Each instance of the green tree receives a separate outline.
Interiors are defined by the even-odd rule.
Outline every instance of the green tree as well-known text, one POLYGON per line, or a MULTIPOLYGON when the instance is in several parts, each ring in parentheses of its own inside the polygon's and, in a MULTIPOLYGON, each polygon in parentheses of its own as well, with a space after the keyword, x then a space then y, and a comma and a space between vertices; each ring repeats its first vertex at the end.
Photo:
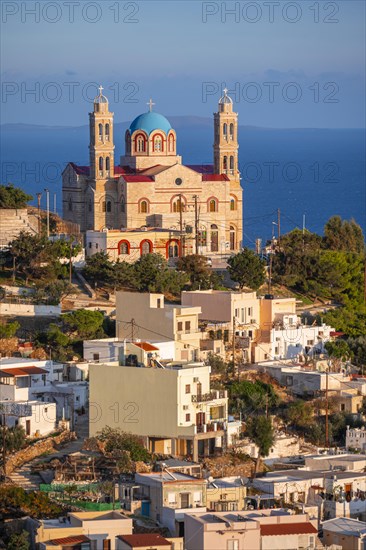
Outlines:
POLYGON ((83 309, 79 309, 70 313, 62 314, 61 319, 66 331, 69 335, 83 340, 84 339, 100 338, 104 336, 103 326, 104 316, 102 312, 83 309))
POLYGON ((247 287, 253 290, 256 290, 265 283, 265 274, 264 269, 265 263, 261 258, 248 248, 245 248, 242 252, 230 257, 228 260, 228 271, 232 280, 239 284, 240 289, 247 287))
POLYGON ((95 283, 101 282, 106 285, 111 284, 111 286, 114 286, 113 275, 113 264, 110 260, 108 254, 104 251, 92 255, 86 258, 86 265, 84 269, 84 273, 87 279, 92 282, 95 283))
POLYGON ((32 196, 26 193, 22 189, 12 186, 14 185, 10 183, 6 185, 0 185, 0 208, 9 209, 18 209, 25 208, 28 202, 34 198, 32 196))
POLYGON ((314 422, 313 415, 313 405, 309 402, 307 402, 299 399, 289 404, 286 410, 286 417, 287 421, 296 427, 305 428, 310 425, 314 422))
POLYGON ((13 533, 10 537, 7 545, 7 549, 10 550, 29 550, 30 548, 29 533, 24 530, 20 533, 13 533))
POLYGON ((224 374, 227 370, 228 366, 226 362, 224 361, 220 355, 209 353, 207 359, 208 364, 211 366, 211 370, 212 374, 224 374))
POLYGON ((142 255, 139 260, 134 264, 134 269, 138 290, 142 292, 153 292, 157 291, 157 281, 161 276, 162 273, 166 273, 168 266, 166 261, 161 254, 157 253, 142 255))
POLYGON ((342 220, 340 216, 337 215, 330 218, 325 225, 324 230, 324 237, 323 242, 325 247, 332 250, 339 251, 359 253, 364 253, 365 249, 365 241, 362 229, 355 221, 354 219, 349 220, 342 220))
POLYGON ((20 325, 17 321, 13 321, 13 322, 0 323, 0 339, 4 339, 13 338, 16 334, 20 327, 20 325))
POLYGON ((272 385, 257 380, 254 382, 247 380, 242 380, 242 381, 232 383, 229 387, 230 402, 234 411, 246 414, 251 414, 254 412, 263 411, 270 408, 275 407, 279 404, 279 398, 272 385))
POLYGON ((259 463, 261 458, 268 456, 270 450, 274 443, 274 432, 271 419, 264 416, 253 416, 248 418, 246 425, 246 434, 257 446, 259 450, 254 472, 253 477, 255 477, 258 470, 259 463))
POLYGON ((314 283, 316 287, 317 268, 321 249, 322 240, 320 236, 314 233, 308 231, 304 232, 296 229, 281 237, 281 250, 273 255, 272 272, 273 281, 303 293, 314 292, 314 283))
POLYGON ((97 434, 97 438, 105 444, 105 451, 111 453, 115 456, 122 456, 125 452, 129 453, 131 460, 136 461, 142 461, 147 462, 151 460, 151 455, 145 448, 142 441, 138 436, 131 433, 125 432, 117 428, 113 428, 106 426, 97 434))
POLYGON ((179 258, 177 264, 177 269, 185 273, 189 279, 191 290, 197 290, 199 289, 204 290, 212 288, 214 289, 220 287, 222 283, 222 279, 208 266, 206 257, 201 255, 191 254, 186 256, 179 258))

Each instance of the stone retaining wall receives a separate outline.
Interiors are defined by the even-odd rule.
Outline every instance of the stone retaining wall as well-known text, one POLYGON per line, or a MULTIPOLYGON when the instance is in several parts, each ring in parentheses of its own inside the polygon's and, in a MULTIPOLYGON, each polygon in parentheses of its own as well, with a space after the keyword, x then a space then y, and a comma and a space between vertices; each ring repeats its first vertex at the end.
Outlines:
POLYGON ((54 437, 48 437, 26 447, 15 453, 7 458, 6 467, 6 471, 7 475, 11 474, 16 469, 45 453, 55 451, 57 445, 76 439, 76 435, 74 432, 64 431, 54 437))

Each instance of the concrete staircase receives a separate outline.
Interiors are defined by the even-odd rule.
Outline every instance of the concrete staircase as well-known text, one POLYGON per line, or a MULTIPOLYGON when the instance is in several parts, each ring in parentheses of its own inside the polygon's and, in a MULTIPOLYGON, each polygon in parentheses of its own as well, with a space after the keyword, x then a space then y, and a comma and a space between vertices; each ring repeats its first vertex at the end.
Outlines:
POLYGON ((7 247, 10 242, 18 236, 21 231, 25 231, 34 235, 38 233, 38 222, 37 217, 33 215, 29 215, 27 209, 0 209, 0 248, 7 247))
POLYGON ((41 483, 41 479, 39 475, 31 473, 33 461, 23 465, 23 466, 18 469, 8 476, 12 482, 18 486, 22 487, 26 491, 32 491, 39 490, 39 484, 41 483))

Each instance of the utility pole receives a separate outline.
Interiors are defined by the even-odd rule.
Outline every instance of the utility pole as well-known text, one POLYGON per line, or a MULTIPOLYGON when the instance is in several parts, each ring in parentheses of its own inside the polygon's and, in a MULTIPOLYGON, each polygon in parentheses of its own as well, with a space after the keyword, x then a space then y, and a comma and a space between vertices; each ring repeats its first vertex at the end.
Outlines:
POLYGON ((199 196, 195 195, 193 196, 194 200, 194 204, 195 224, 195 252, 197 256, 199 252, 199 229, 198 210, 198 197, 199 196))
POLYGON ((38 192, 39 193, 36 193, 37 198, 38 214, 38 233, 40 236, 41 232, 41 201, 42 193, 38 192))
POLYGON ((268 294, 271 294, 272 288, 272 281, 271 283, 272 275, 272 270, 273 254, 273 250, 271 246, 270 259, 269 264, 268 283, 268 294))
POLYGON ((47 219, 47 238, 49 238, 50 232, 50 212, 49 195, 49 191, 46 187, 44 190, 46 193, 46 201, 47 219))
POLYGON ((134 342, 134 337, 135 321, 133 317, 131 320, 131 341, 134 342))
POLYGON ((54 195, 54 213, 57 214, 57 197, 55 192, 54 195))
POLYGON ((280 249, 281 230, 281 213, 279 207, 277 210, 277 217, 278 235, 278 249, 280 249))

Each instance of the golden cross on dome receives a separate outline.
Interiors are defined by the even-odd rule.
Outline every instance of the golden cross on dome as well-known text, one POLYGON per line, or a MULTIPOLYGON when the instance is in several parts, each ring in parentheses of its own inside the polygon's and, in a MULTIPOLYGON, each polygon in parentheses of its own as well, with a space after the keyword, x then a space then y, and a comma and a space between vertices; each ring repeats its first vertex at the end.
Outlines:
POLYGON ((226 88, 224 88, 223 91, 225 96, 227 96, 228 89, 226 88))
POLYGON ((152 101, 151 97, 149 101, 147 104, 149 107, 149 111, 152 112, 152 107, 156 104, 152 101))
POLYGON ((98 89, 99 90, 99 94, 101 97, 102 93, 102 92, 104 88, 103 88, 101 84, 98 89))

